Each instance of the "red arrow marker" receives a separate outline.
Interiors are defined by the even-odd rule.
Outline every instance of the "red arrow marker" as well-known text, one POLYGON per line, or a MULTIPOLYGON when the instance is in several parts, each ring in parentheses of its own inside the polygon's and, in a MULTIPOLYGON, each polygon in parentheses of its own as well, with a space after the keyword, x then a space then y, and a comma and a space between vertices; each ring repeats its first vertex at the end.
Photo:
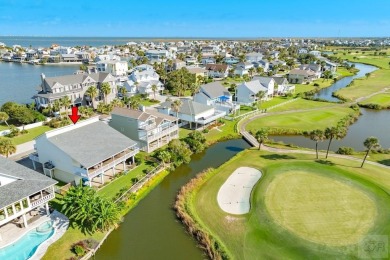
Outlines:
POLYGON ((77 106, 73 106, 72 109, 72 114, 70 115, 68 115, 71 120, 75 125, 79 119, 82 116, 78 115, 78 108, 77 106))

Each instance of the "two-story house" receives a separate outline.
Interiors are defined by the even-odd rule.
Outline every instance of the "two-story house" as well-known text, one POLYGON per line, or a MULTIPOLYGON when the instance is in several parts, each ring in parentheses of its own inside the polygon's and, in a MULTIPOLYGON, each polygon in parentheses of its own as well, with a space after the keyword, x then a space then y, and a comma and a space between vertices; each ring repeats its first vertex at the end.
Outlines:
POLYGON ((152 87, 154 85, 158 86, 156 90, 157 93, 164 90, 164 86, 159 79, 161 77, 157 73, 152 66, 142 66, 144 67, 137 66, 134 70, 130 75, 128 80, 124 84, 124 86, 127 90, 127 95, 144 94, 151 95, 155 94, 152 87))
POLYGON ((106 61, 102 61, 96 62, 96 68, 98 72, 104 72, 112 74, 114 76, 118 76, 116 77, 122 76, 126 76, 127 74, 128 69, 128 65, 126 61, 108 60, 104 60, 106 61))
POLYGON ((49 209, 48 202, 55 198, 54 185, 58 182, 37 172, 23 166, 13 161, 7 159, 0 156, 0 227, 18 218, 23 221, 24 228, 28 228, 28 216, 27 214, 34 210, 42 207, 46 208, 46 212, 49 216, 49 209))
POLYGON ((194 96, 193 100, 200 103, 214 107, 215 109, 227 112, 227 114, 231 113, 231 112, 239 110, 240 106, 233 101, 233 95, 218 81, 212 82, 207 84, 201 85, 199 90, 194 96))
POLYGON ((33 161, 34 167, 36 162, 41 163, 44 169, 44 174, 67 183, 71 182, 80 183, 91 186, 94 179, 99 178, 102 185, 105 180, 105 176, 114 176, 119 171, 126 171, 128 164, 134 163, 134 157, 139 151, 137 143, 98 119, 98 117, 94 117, 86 120, 81 121, 74 125, 70 125, 47 132, 41 135, 35 139, 36 143, 35 145, 36 153, 31 154, 29 158, 33 161))
POLYGON ((234 74, 240 76, 248 75, 251 68, 254 68, 254 65, 250 62, 241 62, 237 64, 235 70, 234 69, 234 74))
POLYGON ((149 153, 169 143, 171 140, 179 138, 178 131, 178 118, 169 115, 163 114, 151 109, 146 111, 135 110, 124 108, 114 108, 111 114, 110 126, 133 140, 137 141, 139 148, 149 153))
POLYGON ((208 76, 212 78, 226 78, 228 75, 229 71, 229 66, 226 64, 207 64, 205 68, 208 72, 208 76))
MULTIPOLYGON (((89 105, 93 102, 85 93, 89 87, 96 86, 100 90, 100 88, 103 83, 108 83, 112 91, 106 96, 107 102, 111 102, 116 96, 117 92, 116 82, 115 77, 108 73, 93 73, 89 74, 77 74, 54 77, 47 77, 43 74, 41 74, 41 90, 33 97, 38 108, 46 107, 50 104, 53 104, 55 100, 59 100, 67 95, 71 101, 71 105, 80 106, 89 105)), ((100 95, 94 99, 103 100, 103 93, 100 91, 100 95)))
POLYGON ((237 102, 241 104, 249 105, 253 103, 258 101, 258 96, 257 96, 259 92, 264 92, 265 94, 263 98, 261 99, 265 100, 269 100, 268 99, 273 97, 274 93, 274 89, 275 83, 274 79, 266 77, 256 77, 251 81, 247 82, 243 82, 243 83, 237 86, 236 93, 237 102))

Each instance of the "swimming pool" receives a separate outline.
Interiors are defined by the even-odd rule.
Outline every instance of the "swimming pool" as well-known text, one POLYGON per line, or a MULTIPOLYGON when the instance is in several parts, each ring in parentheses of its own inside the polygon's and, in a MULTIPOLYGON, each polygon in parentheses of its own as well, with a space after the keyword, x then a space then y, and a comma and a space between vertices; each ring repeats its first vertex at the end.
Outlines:
POLYGON ((50 221, 42 224, 37 228, 32 230, 27 233, 14 243, 5 247, 5 248, 0 249, 0 259, 5 260, 24 260, 28 259, 33 256, 40 244, 41 244, 49 238, 54 234, 54 229, 50 221))

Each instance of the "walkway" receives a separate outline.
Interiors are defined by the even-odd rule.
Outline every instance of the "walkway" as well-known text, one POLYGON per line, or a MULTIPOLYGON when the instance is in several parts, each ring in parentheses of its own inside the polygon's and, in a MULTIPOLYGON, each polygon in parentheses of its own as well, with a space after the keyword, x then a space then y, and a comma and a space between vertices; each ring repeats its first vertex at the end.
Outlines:
POLYGON ((9 159, 15 160, 19 159, 25 156, 30 154, 30 153, 34 152, 35 139, 31 141, 27 142, 16 146, 17 148, 15 153, 8 157, 11 158, 9 159))

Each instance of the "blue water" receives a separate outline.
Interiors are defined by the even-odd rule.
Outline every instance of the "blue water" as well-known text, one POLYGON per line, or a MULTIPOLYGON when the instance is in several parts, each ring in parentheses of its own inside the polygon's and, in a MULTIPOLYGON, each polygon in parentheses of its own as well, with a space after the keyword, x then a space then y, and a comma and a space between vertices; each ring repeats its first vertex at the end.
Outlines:
POLYGON ((25 260, 30 258, 36 251, 39 245, 45 241, 49 238, 54 234, 54 228, 50 231, 45 233, 39 233, 34 230, 29 232, 13 244, 10 245, 0 250, 0 260, 25 260))
POLYGON ((41 83, 40 75, 43 73, 47 76, 59 76, 73 74, 79 67, 79 65, 36 65, 24 64, 9 62, 0 62, 0 106, 7 101, 12 101, 20 103, 30 103, 34 100, 30 99, 37 93, 37 88, 41 83))

